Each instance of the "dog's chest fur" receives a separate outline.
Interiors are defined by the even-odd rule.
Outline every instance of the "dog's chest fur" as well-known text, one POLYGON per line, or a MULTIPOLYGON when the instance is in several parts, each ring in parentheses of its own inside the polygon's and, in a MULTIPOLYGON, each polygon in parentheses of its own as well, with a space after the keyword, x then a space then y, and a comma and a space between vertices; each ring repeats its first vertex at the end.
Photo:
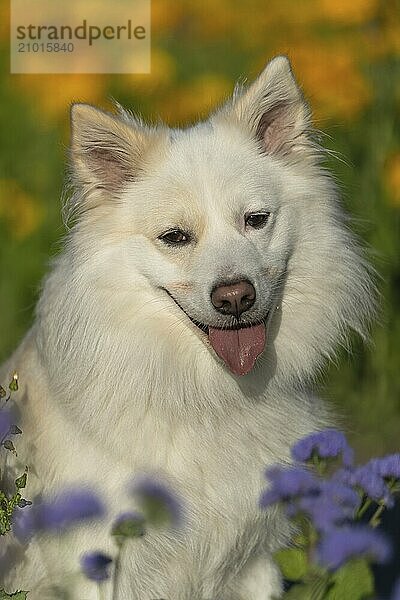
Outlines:
MULTIPOLYGON (((186 509, 187 519, 177 546, 159 536, 151 553, 165 552, 173 560, 186 562, 192 585, 205 586, 205 581, 225 583, 235 570, 239 570, 253 553, 275 548, 285 537, 285 527, 277 528, 277 522, 259 510, 258 503, 261 491, 265 485, 264 470, 268 464, 288 459, 291 440, 317 426, 317 403, 272 392, 269 399, 244 394, 240 388, 229 390, 230 404, 225 403, 226 394, 218 381, 213 381, 211 397, 205 398, 209 384, 189 391, 178 379, 178 372, 168 391, 174 397, 176 404, 188 402, 187 393, 196 394, 196 403, 202 408, 197 415, 177 409, 173 415, 154 389, 149 406, 145 377, 135 379, 129 388, 125 381, 115 396, 116 382, 108 389, 104 387, 104 398, 124 404, 129 401, 132 411, 118 422, 110 422, 100 411, 87 419, 79 419, 79 412, 70 412, 54 398, 46 381, 46 369, 41 366, 33 331, 9 364, 10 369, 19 368, 21 387, 19 392, 23 409, 22 434, 18 459, 31 467, 26 497, 44 490, 56 490, 70 484, 85 482, 99 489, 110 508, 109 518, 134 505, 126 490, 126 485, 136 473, 143 471, 163 475, 182 498, 186 509), (221 402, 218 408, 216 402, 215 389, 221 402), (181 399, 178 394, 186 389, 181 399)), ((47 542, 42 549, 44 560, 50 560, 54 552, 65 553, 64 563, 72 568, 80 552, 96 543, 101 548, 109 548, 108 526, 104 524, 89 532, 84 529, 68 540, 68 549, 60 550, 58 542, 47 542)), ((93 389, 81 390, 79 403, 89 402, 93 389)), ((138 568, 136 561, 129 572, 138 568)))

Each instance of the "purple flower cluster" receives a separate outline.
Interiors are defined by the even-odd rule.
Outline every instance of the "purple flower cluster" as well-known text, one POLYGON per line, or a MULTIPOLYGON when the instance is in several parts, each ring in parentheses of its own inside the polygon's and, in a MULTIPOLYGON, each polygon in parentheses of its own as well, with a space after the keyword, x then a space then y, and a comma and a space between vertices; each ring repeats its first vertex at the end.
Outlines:
MULTIPOLYGON (((120 551, 126 540, 141 537, 146 534, 146 524, 178 526, 182 521, 183 509, 180 501, 176 495, 163 481, 148 474, 144 474, 136 477, 130 486, 129 492, 135 497, 143 512, 130 511, 119 514, 114 521, 110 532, 120 551)), ((100 551, 93 551, 83 555, 80 560, 81 570, 88 579, 100 583, 110 577, 110 566, 112 562, 112 558, 100 551)), ((118 577, 118 559, 117 557, 114 578, 118 577)))
POLYGON ((305 465, 277 466, 266 469, 266 475, 271 485, 260 497, 260 506, 264 508, 280 502, 288 518, 306 517, 314 527, 317 537, 315 556, 320 565, 330 570, 336 570, 351 558, 365 556, 377 562, 386 561, 390 553, 389 546, 384 537, 370 526, 354 525, 354 520, 364 500, 364 494, 378 502, 385 501, 389 506, 393 501, 387 482, 400 481, 400 455, 396 454, 379 459, 374 459, 362 467, 353 468, 353 453, 343 433, 333 429, 329 429, 311 435, 297 442, 292 449, 292 455, 295 460, 305 462, 316 460, 320 463, 327 459, 341 456, 344 467, 339 469, 329 478, 323 479, 305 465))
POLYGON ((361 490, 367 496, 377 502, 381 501, 388 507, 392 507, 394 503, 393 496, 388 484, 392 480, 400 480, 400 454, 394 454, 381 458, 374 458, 364 465, 353 469, 341 469, 335 474, 335 478, 361 490))
POLYGON ((304 466, 291 466, 289 467, 273 467, 266 470, 266 476, 272 484, 270 488, 263 492, 260 501, 260 507, 265 508, 279 502, 283 503, 286 514, 290 518, 304 514, 311 520, 318 531, 324 532, 352 518, 360 503, 360 497, 352 488, 344 484, 320 479, 304 466))
POLYGON ((102 502, 94 492, 84 489, 71 489, 65 491, 54 499, 35 503, 31 506, 27 507, 22 510, 16 510, 13 522, 13 530, 17 538, 23 541, 28 541, 34 534, 41 532, 60 532, 82 521, 101 518, 105 513, 105 508, 102 502))
POLYGON ((331 570, 337 570, 351 558, 365 556, 370 558, 375 562, 385 562, 390 556, 390 549, 385 537, 380 532, 370 528, 367 526, 353 525, 334 529, 327 535, 322 537, 317 548, 317 558, 319 563, 331 570))
POLYGON ((318 493, 320 482, 309 469, 298 466, 288 466, 284 467, 274 466, 267 469, 265 473, 266 477, 272 484, 270 488, 263 492, 260 501, 260 506, 263 508, 282 501, 289 501, 303 495, 314 495, 318 493))
POLYGON ((336 458, 341 456, 343 464, 348 467, 353 464, 354 456, 353 450, 348 444, 345 435, 340 431, 333 429, 328 429, 311 434, 301 439, 292 446, 292 457, 299 462, 306 462, 312 459, 314 455, 324 458, 336 458))
POLYGON ((320 480, 317 493, 304 495, 295 500, 288 503, 286 509, 286 514, 291 518, 303 514, 307 516, 312 522, 317 531, 321 533, 326 533, 337 526, 342 524, 352 519, 360 504, 360 499, 357 493, 352 489, 346 485, 334 483, 332 481, 320 480))

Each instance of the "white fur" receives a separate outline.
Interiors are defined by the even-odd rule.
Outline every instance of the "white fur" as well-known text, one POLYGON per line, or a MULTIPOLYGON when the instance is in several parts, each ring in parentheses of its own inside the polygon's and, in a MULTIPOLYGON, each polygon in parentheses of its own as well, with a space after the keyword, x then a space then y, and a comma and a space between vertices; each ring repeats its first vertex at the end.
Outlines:
MULTIPOLYGON (((20 464, 30 464, 26 497, 84 480, 102 491, 113 515, 130 505, 123 486, 138 470, 163 474, 183 497, 187 512, 186 526, 178 533, 151 531, 124 552, 124 575, 118 600, 162 598, 173 600, 267 600, 280 594, 280 580, 269 556, 287 537, 287 527, 275 512, 261 512, 258 505, 266 464, 290 460, 290 444, 305 434, 328 423, 328 410, 312 393, 312 379, 352 328, 363 334, 365 321, 373 311, 373 292, 366 264, 344 220, 333 182, 319 164, 320 150, 310 132, 309 113, 285 58, 279 57, 270 63, 257 81, 246 90, 237 90, 232 100, 207 121, 184 131, 145 127, 125 111, 113 117, 88 106, 74 106, 71 156, 75 191, 66 210, 76 216, 65 245, 44 284, 34 325, 1 374, 6 378, 16 368, 22 385, 17 397, 24 432, 18 441, 20 464), (209 294, 214 283, 231 277, 251 279, 258 295, 254 307, 242 316, 249 321, 260 320, 270 308, 266 349, 249 375, 235 377, 215 354, 206 337, 183 312, 204 323, 222 327, 232 322, 213 308, 209 294), (175 225, 191 232, 194 242, 179 249, 165 246, 158 236, 175 225), (244 229, 244 213, 262 209, 272 213, 267 226, 259 230, 244 229), (169 290, 183 311, 162 288, 169 290)), ((65 540, 44 539, 26 549, 25 562, 20 562, 25 549, 16 545, 8 558, 17 565, 4 580, 7 586, 32 589, 31 600, 62 596, 48 588, 51 581, 74 587, 71 598, 92 600, 97 597, 96 588, 77 575, 68 580, 66 572, 77 573, 79 553, 92 549, 114 550, 105 525, 73 531, 65 540)))

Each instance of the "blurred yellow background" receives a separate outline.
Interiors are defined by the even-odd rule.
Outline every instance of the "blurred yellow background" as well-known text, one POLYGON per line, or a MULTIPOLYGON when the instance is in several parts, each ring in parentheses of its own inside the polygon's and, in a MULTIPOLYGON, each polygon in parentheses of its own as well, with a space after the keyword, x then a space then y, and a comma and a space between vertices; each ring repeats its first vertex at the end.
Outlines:
POLYGON ((400 98, 400 5, 398 0, 229 0, 152 0, 152 69, 149 75, 9 75, 9 2, 0 4, 0 61, 1 65, 0 114, 2 141, 0 152, 0 359, 5 358, 29 326, 42 277, 51 256, 59 250, 63 229, 60 216, 61 198, 69 131, 69 103, 79 100, 110 108, 112 98, 155 122, 161 118, 171 125, 183 125, 203 117, 230 94, 236 81, 255 77, 269 59, 280 53, 287 54, 314 112, 316 127, 326 132, 325 145, 333 151, 328 163, 335 176, 342 182, 344 203, 354 217, 353 226, 369 247, 374 264, 381 275, 382 310, 381 321, 373 330, 373 344, 367 348, 355 339, 352 356, 341 355, 321 385, 321 393, 336 403, 343 414, 360 457, 400 449, 400 316, 398 311, 400 291, 400 147, 399 134, 400 98))

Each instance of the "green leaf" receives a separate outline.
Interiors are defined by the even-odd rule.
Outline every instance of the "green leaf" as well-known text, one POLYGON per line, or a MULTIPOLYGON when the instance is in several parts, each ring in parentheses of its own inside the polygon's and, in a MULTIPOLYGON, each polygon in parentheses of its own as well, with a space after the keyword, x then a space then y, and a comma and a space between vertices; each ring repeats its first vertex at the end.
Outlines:
MULTIPOLYGON (((3 444, 4 448, 12 452, 12 453, 16 454, 16 451, 13 443, 11 440, 7 440, 3 442, 3 444)), ((1 596, 0 599, 1 600, 1 596)))
POLYGON ((274 554, 274 558, 283 576, 290 581, 299 581, 306 575, 308 568, 307 557, 306 552, 302 549, 293 547, 281 550, 274 554))
POLYGON ((22 489, 26 487, 27 477, 27 473, 25 472, 24 474, 15 480, 15 484, 18 489, 22 489))
POLYGON ((18 501, 17 506, 20 508, 26 508, 24 507, 28 506, 32 505, 32 502, 27 500, 23 498, 22 498, 18 501))
POLYGON ((361 559, 348 562, 332 576, 334 584, 327 596, 327 600, 364 600, 374 594, 374 579, 370 568, 366 560, 361 559))
POLYGON ((25 591, 18 591, 14 593, 10 594, 7 594, 3 588, 1 591, 0 589, 0 600, 5 600, 10 598, 14 598, 14 600, 26 600, 29 592, 25 591))
MULTIPOLYGON (((9 386, 10 391, 14 391, 13 392, 18 390, 18 377, 17 373, 13 373, 13 378, 10 383, 9 386)), ((1 597, 0 599, 1 600, 1 597)))
POLYGON ((326 593, 330 586, 329 577, 324 576, 314 578, 308 582, 295 585, 281 597, 281 600, 326 600, 326 593))
POLYGON ((294 534, 292 538, 294 547, 298 547, 303 548, 308 546, 309 540, 308 536, 302 531, 304 529, 303 525, 305 520, 303 518, 302 522, 300 519, 299 527, 299 531, 294 534))
POLYGON ((19 426, 13 425, 10 430, 10 433, 14 435, 22 434, 22 430, 18 427, 19 426))
POLYGON ((288 591, 282 595, 281 600, 310 600, 311 596, 310 597, 311 590, 310 586, 306 584, 297 584, 288 591))

